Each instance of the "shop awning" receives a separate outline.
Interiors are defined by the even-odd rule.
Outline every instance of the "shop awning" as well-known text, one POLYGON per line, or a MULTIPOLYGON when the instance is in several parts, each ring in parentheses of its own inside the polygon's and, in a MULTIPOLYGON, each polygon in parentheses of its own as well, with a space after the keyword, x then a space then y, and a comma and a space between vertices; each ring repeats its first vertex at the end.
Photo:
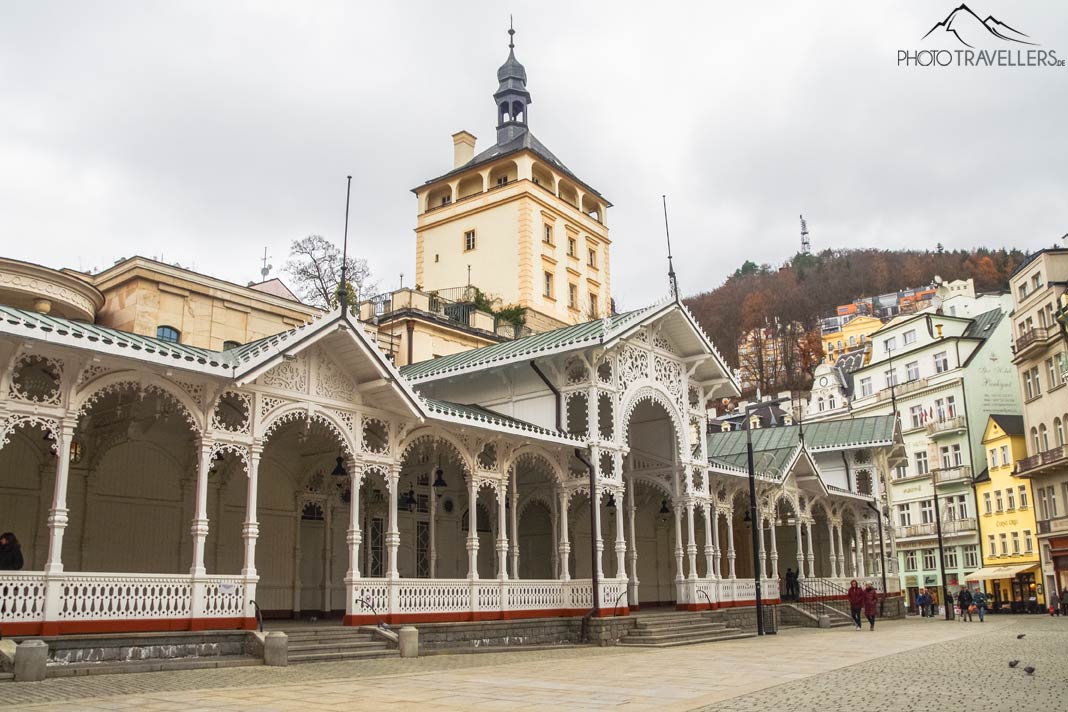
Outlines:
POLYGON ((994 579, 1009 579, 1015 577, 1017 574, 1030 569, 1036 568, 1038 564, 1024 564, 1026 565, 1006 566, 996 566, 984 567, 970 573, 965 576, 965 581, 974 581, 994 579))

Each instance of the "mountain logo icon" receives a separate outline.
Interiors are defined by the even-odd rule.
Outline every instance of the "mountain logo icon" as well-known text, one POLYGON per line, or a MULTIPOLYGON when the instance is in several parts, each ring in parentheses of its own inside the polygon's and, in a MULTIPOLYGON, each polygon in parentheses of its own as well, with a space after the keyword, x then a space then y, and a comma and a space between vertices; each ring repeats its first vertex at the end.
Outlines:
POLYGON ((935 24, 921 39, 926 39, 932 35, 936 38, 949 34, 966 47, 972 48, 994 38, 1001 41, 1029 45, 1038 46, 1028 35, 1015 29, 991 15, 982 19, 964 3, 957 7, 943 20, 935 24))

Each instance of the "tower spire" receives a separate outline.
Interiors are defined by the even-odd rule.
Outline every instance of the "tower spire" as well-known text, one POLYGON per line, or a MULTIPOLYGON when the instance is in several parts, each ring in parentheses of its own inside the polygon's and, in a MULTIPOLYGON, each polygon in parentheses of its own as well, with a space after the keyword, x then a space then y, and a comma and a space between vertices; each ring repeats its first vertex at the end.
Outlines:
POLYGON ((532 103, 530 95, 526 88, 526 71, 522 64, 516 59, 514 51, 514 23, 510 15, 509 32, 509 53, 505 63, 497 71, 499 86, 493 97, 497 108, 497 145, 504 145, 520 137, 527 130, 528 106, 532 103))
POLYGON ((513 17, 510 13, 510 26, 508 31, 509 37, 509 49, 512 50, 514 49, 514 35, 515 33, 513 19, 513 17))
POLYGON ((679 301, 679 295, 676 275, 673 266, 673 260, 671 252, 670 234, 668 223, 668 217, 666 203, 666 195, 662 195, 663 206, 665 225, 665 231, 667 243, 669 270, 668 274, 669 280, 669 284, 672 300, 679 301))

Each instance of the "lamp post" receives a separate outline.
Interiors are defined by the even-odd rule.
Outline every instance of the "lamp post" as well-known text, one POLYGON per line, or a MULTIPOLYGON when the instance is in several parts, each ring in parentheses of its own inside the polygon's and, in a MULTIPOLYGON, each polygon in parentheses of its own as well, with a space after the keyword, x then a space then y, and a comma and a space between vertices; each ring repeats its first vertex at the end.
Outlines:
POLYGON ((884 513, 881 506, 876 506, 873 502, 868 502, 867 506, 876 513, 878 525, 880 556, 879 558, 883 595, 880 600, 880 617, 884 616, 885 600, 888 593, 887 585, 886 566, 886 559, 883 526, 883 519, 884 513))
POLYGON ((937 471, 932 474, 932 487, 934 499, 933 503, 934 507, 940 571, 946 620, 952 620, 952 610, 948 605, 948 600, 949 594, 945 563, 945 556, 939 503, 937 491, 937 471))
POLYGON ((758 570, 758 551, 760 547, 760 537, 762 536, 757 515, 757 507, 753 443, 752 438, 752 429, 749 417, 753 404, 745 408, 745 421, 747 448, 747 459, 750 508, 749 514, 752 520, 751 532, 752 538, 752 555, 755 589, 755 600, 758 636, 765 636, 762 596, 762 577, 763 571, 758 570))

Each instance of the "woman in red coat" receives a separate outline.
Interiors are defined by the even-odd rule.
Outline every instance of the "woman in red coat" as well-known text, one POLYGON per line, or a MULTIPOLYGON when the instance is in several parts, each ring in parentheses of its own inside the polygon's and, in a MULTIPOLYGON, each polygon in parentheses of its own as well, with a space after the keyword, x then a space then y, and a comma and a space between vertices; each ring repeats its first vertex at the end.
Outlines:
POLYGON ((870 626, 869 630, 874 630, 875 620, 877 614, 879 597, 878 591, 874 587, 871 581, 867 582, 863 591, 863 601, 864 613, 868 621, 870 626))
POLYGON ((851 616, 854 622, 855 630, 861 630, 861 612, 864 605, 865 592, 854 578, 850 583, 850 587, 847 593, 847 597, 850 607, 851 616))

